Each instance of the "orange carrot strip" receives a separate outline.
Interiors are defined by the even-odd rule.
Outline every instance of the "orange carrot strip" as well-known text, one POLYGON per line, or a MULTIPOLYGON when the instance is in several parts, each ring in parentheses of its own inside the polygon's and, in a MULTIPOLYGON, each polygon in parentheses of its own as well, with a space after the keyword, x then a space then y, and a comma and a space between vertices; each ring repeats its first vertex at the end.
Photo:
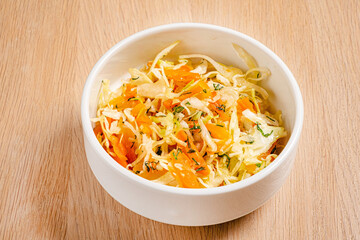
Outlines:
POLYGON ((180 130, 176 133, 176 135, 175 136, 182 141, 186 141, 188 137, 186 133, 184 132, 186 131, 180 130))
POLYGON ((164 105, 166 109, 171 110, 172 108, 172 99, 169 99, 165 101, 164 100, 163 105, 164 105))
POLYGON ((206 176, 210 173, 210 171, 205 161, 196 147, 192 140, 188 138, 188 137, 184 130, 180 130, 176 133, 176 137, 183 141, 187 142, 187 144, 184 148, 184 146, 180 146, 180 148, 185 155, 191 160, 189 164, 193 169, 197 171, 197 173, 206 176))
POLYGON ((196 85, 193 86, 189 89, 184 92, 179 98, 180 101, 182 101, 195 95, 200 99, 203 99, 211 96, 211 90, 208 85, 204 82, 203 81, 199 81, 196 85))
POLYGON ((245 97, 246 98, 242 98, 237 101, 238 105, 238 114, 240 118, 242 116, 242 112, 247 109, 248 109, 253 112, 255 113, 254 106, 250 101, 249 98, 245 97))
POLYGON ((186 155, 178 150, 173 150, 170 154, 170 164, 168 166, 170 172, 174 177, 178 183, 181 187, 190 188, 200 188, 200 185, 195 174, 193 172, 189 164, 189 160, 186 155))
POLYGON ((216 125, 212 124, 207 123, 209 124, 205 124, 206 127, 211 134, 212 137, 218 139, 226 139, 230 138, 230 134, 229 133, 226 129, 227 128, 216 125))
POLYGON ((226 114, 223 108, 224 104, 221 100, 218 100, 218 101, 214 103, 210 103, 209 105, 210 109, 219 115, 219 119, 223 121, 229 121, 231 117, 230 116, 226 114))
POLYGON ((127 152, 124 146, 120 141, 119 143, 119 138, 114 135, 111 135, 109 138, 109 140, 113 148, 115 155, 116 153, 117 158, 113 158, 116 160, 123 166, 126 167, 127 165, 127 159, 126 154, 127 152))
POLYGON ((97 124, 93 130, 96 137, 98 136, 98 134, 102 133, 102 129, 100 124, 97 124))
POLYGON ((199 79, 200 79, 200 75, 197 73, 195 73, 189 72, 189 68, 183 66, 180 68, 175 70, 173 69, 165 69, 165 74, 167 77, 169 81, 174 81, 174 83, 177 89, 179 88, 183 88, 185 86, 193 80, 195 81, 199 79))
POLYGON ((137 116, 144 108, 145 110, 145 105, 143 103, 139 103, 131 110, 131 114, 134 116, 137 116))

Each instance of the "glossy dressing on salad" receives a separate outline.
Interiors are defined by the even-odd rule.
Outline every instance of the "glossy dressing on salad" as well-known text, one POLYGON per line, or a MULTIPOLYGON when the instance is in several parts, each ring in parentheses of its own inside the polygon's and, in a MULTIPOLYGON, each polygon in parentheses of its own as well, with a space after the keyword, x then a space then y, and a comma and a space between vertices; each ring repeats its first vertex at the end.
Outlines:
POLYGON ((219 63, 208 56, 200 54, 180 55, 176 62, 167 61, 164 57, 180 42, 175 42, 161 51, 153 61, 148 62, 140 69, 135 68, 129 69, 131 77, 123 81, 122 87, 110 91, 109 80, 102 80, 96 118, 92 119, 95 125, 94 132, 99 142, 110 156, 121 165, 136 174, 151 181, 171 186, 190 188, 209 188, 231 184, 252 176, 266 167, 275 160, 281 149, 280 140, 286 136, 286 132, 282 126, 281 113, 272 114, 267 111, 269 106, 267 91, 256 83, 269 77, 270 72, 267 68, 259 67, 255 59, 239 46, 232 44, 235 50, 248 67, 247 71, 219 63))

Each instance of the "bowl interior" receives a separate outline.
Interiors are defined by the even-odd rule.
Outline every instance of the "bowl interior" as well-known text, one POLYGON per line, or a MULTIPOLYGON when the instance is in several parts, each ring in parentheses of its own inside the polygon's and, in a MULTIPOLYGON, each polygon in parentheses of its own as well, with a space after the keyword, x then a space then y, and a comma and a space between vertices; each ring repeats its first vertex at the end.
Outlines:
MULTIPOLYGON (((93 70, 88 80, 86 89, 90 90, 87 101, 88 101, 89 119, 96 116, 96 111, 99 91, 102 79, 110 79, 112 89, 120 86, 122 80, 129 76, 127 73, 128 69, 144 65, 148 61, 153 60, 157 53, 176 40, 182 41, 174 48, 169 57, 183 54, 198 53, 207 55, 217 61, 229 65, 239 67, 245 70, 245 66, 232 47, 232 43, 236 43, 248 51, 257 61, 259 65, 270 69, 271 75, 269 79, 260 84, 268 91, 270 100, 275 109, 281 110, 283 114, 284 126, 290 136, 294 129, 297 118, 301 118, 301 109, 302 104, 301 95, 291 73, 283 62, 273 53, 267 48, 255 40, 245 35, 229 29, 209 25, 199 24, 178 24, 176 25, 169 25, 152 29, 135 34, 125 39, 116 45, 100 60, 93 70)), ((297 130, 300 134, 301 126, 301 122, 297 130)), ((89 131, 89 129, 84 129, 84 131, 89 131)))

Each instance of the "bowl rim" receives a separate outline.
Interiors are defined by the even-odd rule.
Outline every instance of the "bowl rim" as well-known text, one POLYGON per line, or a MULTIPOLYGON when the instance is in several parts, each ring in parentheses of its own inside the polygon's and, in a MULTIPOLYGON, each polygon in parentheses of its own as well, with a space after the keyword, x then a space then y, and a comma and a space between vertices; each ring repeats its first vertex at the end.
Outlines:
POLYGON ((91 146, 97 153, 101 157, 101 161, 103 161, 119 174, 123 175, 133 182, 158 191, 180 195, 198 195, 205 196, 221 194, 234 191, 248 187, 260 181, 269 175, 285 161, 292 152, 296 151, 297 144, 300 137, 303 123, 304 113, 303 101, 300 89, 293 75, 285 63, 272 51, 260 42, 245 34, 232 29, 211 24, 197 23, 173 23, 149 28, 131 35, 123 39, 106 52, 98 61, 93 68, 88 76, 84 86, 81 102, 81 117, 84 136, 89 142, 91 146), (248 178, 232 184, 220 187, 195 189, 181 188, 164 185, 147 180, 131 172, 114 161, 101 146, 94 135, 90 119, 89 108, 89 102, 91 87, 94 81, 97 73, 106 61, 110 58, 121 48, 141 38, 161 32, 180 29, 206 29, 212 31, 218 31, 227 33, 243 39, 251 44, 255 45, 262 51, 270 56, 281 68, 284 72, 290 84, 291 91, 295 101, 295 123, 290 137, 285 147, 276 160, 263 170, 248 178))

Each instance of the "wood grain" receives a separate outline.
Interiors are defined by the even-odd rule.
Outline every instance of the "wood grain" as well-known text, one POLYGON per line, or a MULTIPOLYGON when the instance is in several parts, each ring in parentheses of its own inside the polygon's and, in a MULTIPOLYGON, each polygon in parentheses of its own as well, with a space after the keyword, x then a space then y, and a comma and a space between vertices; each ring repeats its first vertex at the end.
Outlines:
POLYGON ((312 1, 299 0, 270 2, 257 0, 201 1, 197 0, 107 1, 8 1, 0 0, 0 111, 3 115, 0 119, 0 239, 360 239, 360 169, 359 165, 360 145, 360 60, 360 28, 359 1, 324 0, 312 1), (110 197, 99 185, 88 166, 84 151, 80 118, 80 101, 82 89, 88 74, 96 62, 109 48, 122 39, 138 31, 154 26, 174 22, 204 22, 232 28, 258 39, 279 55, 293 72, 298 81, 303 94, 305 106, 305 117, 304 128, 296 162, 290 177, 280 191, 262 207, 246 216, 228 223, 205 227, 180 227, 163 224, 146 219, 126 209, 110 197))

